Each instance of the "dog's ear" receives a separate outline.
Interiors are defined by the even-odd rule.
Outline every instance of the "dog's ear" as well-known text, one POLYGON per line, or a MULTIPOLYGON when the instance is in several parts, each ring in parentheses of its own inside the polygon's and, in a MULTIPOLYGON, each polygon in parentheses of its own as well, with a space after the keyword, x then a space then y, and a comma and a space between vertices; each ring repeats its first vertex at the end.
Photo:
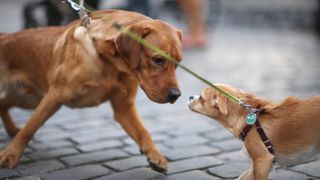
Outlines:
POLYGON ((115 45, 114 40, 113 38, 109 39, 105 39, 103 40, 98 39, 94 39, 94 43, 97 50, 100 56, 102 56, 107 59, 107 58, 111 56, 112 57, 116 55, 116 49, 115 45))
POLYGON ((220 112, 224 115, 227 115, 228 113, 228 102, 227 98, 223 95, 222 94, 218 94, 215 100, 217 102, 215 102, 218 107, 220 112))
POLYGON ((178 35, 180 41, 182 42, 183 35, 182 34, 181 30, 178 30, 176 31, 178 35))
MULTIPOLYGON (((140 58, 140 54, 142 47, 140 43, 123 33, 120 33, 115 39, 115 44, 117 52, 123 57, 128 60, 128 65, 129 63, 130 68, 135 69, 138 67, 140 58)), ((151 32, 150 28, 144 25, 140 24, 134 24, 128 27, 131 32, 135 33, 141 37, 144 38, 151 32)))
POLYGON ((269 101, 259 98, 253 94, 247 93, 242 100, 248 104, 249 104, 254 108, 261 109, 263 112, 267 110, 272 108, 272 103, 273 102, 269 101))

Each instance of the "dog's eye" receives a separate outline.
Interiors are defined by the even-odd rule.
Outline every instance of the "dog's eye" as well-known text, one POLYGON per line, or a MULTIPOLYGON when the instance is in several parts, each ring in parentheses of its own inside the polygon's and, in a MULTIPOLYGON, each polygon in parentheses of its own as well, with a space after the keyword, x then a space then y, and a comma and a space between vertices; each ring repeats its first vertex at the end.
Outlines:
POLYGON ((157 65, 162 66, 165 64, 166 60, 162 57, 159 57, 157 56, 152 58, 153 63, 157 65))

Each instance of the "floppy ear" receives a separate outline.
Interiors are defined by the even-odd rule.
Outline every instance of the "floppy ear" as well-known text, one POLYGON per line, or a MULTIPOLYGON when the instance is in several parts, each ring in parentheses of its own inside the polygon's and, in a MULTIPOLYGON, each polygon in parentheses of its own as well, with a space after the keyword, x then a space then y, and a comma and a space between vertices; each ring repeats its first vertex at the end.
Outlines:
MULTIPOLYGON (((123 33, 120 33, 115 39, 115 44, 117 52, 123 57, 128 60, 129 65, 132 69, 136 69, 138 67, 140 58, 140 54, 142 47, 140 43, 123 33)), ((141 24, 134 24, 128 27, 130 31, 135 33, 141 37, 144 38, 150 33, 150 28, 145 26, 141 24)))
POLYGON ((182 37, 183 39, 182 34, 182 32, 179 30, 176 31, 178 35, 180 41, 182 42, 182 37))
POLYGON ((262 110, 263 111, 267 110, 272 108, 273 105, 271 101, 265 100, 258 97, 252 94, 247 93, 243 99, 243 101, 247 103, 248 104, 249 104, 254 108, 258 108, 262 110))
POLYGON ((216 99, 216 103, 218 106, 219 110, 223 115, 227 115, 228 113, 228 101, 226 97, 224 95, 220 94, 219 94, 216 99))
POLYGON ((94 43, 97 50, 100 56, 102 56, 106 59, 111 56, 111 57, 116 55, 116 49, 114 41, 114 39, 103 39, 105 40, 94 39, 94 43))

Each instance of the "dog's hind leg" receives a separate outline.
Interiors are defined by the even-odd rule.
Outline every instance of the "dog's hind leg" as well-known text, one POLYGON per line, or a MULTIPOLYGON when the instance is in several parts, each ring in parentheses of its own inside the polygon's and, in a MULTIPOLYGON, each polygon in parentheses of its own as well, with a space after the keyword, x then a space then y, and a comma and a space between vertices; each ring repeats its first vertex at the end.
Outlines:
POLYGON ((7 108, 1 108, 0 106, 0 115, 4 125, 6 131, 10 137, 14 137, 19 131, 20 129, 18 126, 12 119, 7 108))
POLYGON ((52 89, 48 91, 39 104, 26 124, 19 132, 14 138, 10 144, 6 146, 7 147, 0 152, 0 167, 5 166, 12 168, 16 166, 24 150, 28 143, 39 128, 44 124, 46 120, 60 108, 63 103, 64 97, 62 97, 63 94, 56 90, 52 88, 52 89))

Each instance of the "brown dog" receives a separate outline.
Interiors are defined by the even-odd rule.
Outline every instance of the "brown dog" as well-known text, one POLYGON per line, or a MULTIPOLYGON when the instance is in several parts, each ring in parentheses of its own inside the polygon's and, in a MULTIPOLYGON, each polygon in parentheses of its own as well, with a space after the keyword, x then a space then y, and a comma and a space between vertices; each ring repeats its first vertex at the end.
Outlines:
POLYGON ((167 171, 167 162, 153 142, 136 109, 135 100, 137 89, 139 85, 150 99, 159 103, 172 103, 181 95, 177 84, 175 72, 176 66, 154 52, 145 48, 138 43, 115 29, 111 24, 116 22, 139 35, 168 53, 178 60, 182 60, 181 45, 181 34, 177 29, 162 21, 152 19, 137 13, 116 10, 114 11, 98 11, 91 14, 92 22, 88 28, 81 26, 78 20, 65 27, 54 27, 28 30, 12 34, 0 35, 0 113, 8 135, 15 136, 13 140, 0 154, 0 165, 14 167, 17 163, 28 143, 40 126, 63 105, 71 107, 80 107, 95 106, 110 99, 114 112, 114 117, 139 146, 141 150, 147 157, 153 168, 159 171, 167 171), (23 108, 35 108, 34 112, 24 128, 20 130, 10 117, 7 110, 14 105, 23 108))
MULTIPOLYGON (((271 155, 263 143, 257 131, 255 125, 250 129, 244 141, 244 146, 253 162, 253 166, 241 175, 238 179, 257 179, 255 180, 267 179, 269 173, 272 169, 274 159, 279 165, 286 166, 309 160, 320 151, 320 96, 313 97, 305 100, 301 100, 293 97, 290 97, 278 103, 274 104, 267 100, 261 99, 254 95, 232 87, 227 85, 219 84, 218 86, 256 108, 260 108, 263 112, 260 112, 259 121, 266 134, 275 148, 275 155, 271 155)), ((189 104, 190 109, 201 114, 208 116, 217 120, 236 137, 238 137, 246 125, 246 120, 247 110, 232 102, 212 88, 206 88, 201 92, 201 96, 191 96, 189 104)))

